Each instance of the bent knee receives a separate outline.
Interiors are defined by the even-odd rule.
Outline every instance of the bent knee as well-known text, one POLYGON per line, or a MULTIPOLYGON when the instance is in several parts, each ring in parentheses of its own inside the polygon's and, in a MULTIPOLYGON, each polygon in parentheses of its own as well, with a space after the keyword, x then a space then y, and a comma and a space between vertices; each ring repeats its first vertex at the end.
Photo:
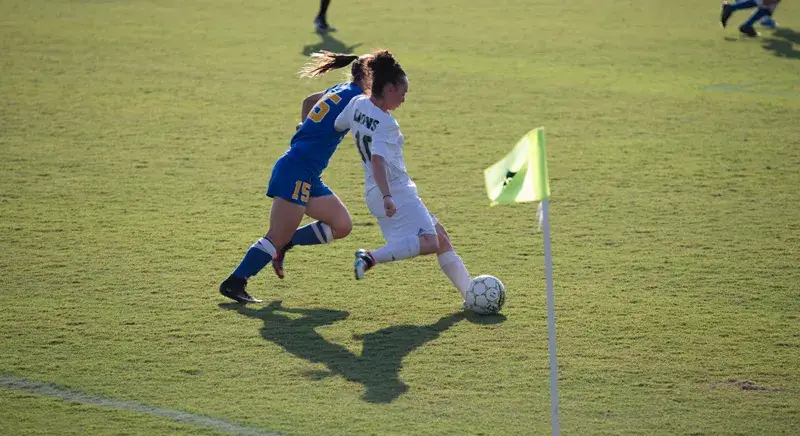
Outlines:
POLYGON ((338 218, 335 222, 331 224, 331 228, 333 233, 334 239, 340 239, 345 237, 351 233, 353 226, 352 217, 348 214, 338 218))
POLYGON ((276 250, 280 250, 282 248, 290 242, 292 238, 292 233, 279 231, 271 227, 264 236, 264 237, 269 240, 276 250))

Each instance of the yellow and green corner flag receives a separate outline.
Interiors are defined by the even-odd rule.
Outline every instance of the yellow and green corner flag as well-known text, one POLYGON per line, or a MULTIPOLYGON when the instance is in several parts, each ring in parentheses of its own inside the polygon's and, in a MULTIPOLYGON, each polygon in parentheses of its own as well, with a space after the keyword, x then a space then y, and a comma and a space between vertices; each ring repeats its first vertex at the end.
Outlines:
POLYGON ((544 127, 540 127, 530 131, 519 140, 511 152, 500 161, 484 170, 486 188, 492 206, 500 204, 510 204, 523 202, 540 201, 550 197, 550 190, 547 172, 545 149, 544 127))
POLYGON ((544 127, 539 127, 527 133, 519 140, 510 153, 501 160, 485 170, 484 175, 488 195, 492 205, 539 201, 537 214, 540 228, 543 232, 546 288, 547 300, 548 338, 550 366, 550 383, 552 418, 552 435, 559 436, 557 369, 555 315, 552 255, 548 215, 550 191, 545 150, 544 127))

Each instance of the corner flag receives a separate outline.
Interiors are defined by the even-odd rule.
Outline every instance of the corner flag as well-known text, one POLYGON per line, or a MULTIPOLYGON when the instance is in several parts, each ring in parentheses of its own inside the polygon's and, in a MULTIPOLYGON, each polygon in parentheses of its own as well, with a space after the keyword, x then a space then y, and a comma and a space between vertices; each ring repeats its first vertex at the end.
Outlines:
POLYGON ((510 153, 501 160, 488 168, 484 172, 486 187, 492 206, 500 204, 509 204, 523 202, 540 201, 550 197, 550 190, 547 172, 545 149, 544 128, 540 127, 525 134, 517 143, 510 153))
POLYGON ((544 234, 544 247, 547 300, 550 371, 550 383, 552 414, 552 435, 559 436, 556 344, 554 300, 549 222, 549 204, 550 190, 547 170, 544 128, 540 127, 528 132, 519 140, 510 153, 497 163, 484 170, 484 176, 488 196, 491 201, 491 206, 525 202, 540 201, 537 214, 540 227, 544 234))

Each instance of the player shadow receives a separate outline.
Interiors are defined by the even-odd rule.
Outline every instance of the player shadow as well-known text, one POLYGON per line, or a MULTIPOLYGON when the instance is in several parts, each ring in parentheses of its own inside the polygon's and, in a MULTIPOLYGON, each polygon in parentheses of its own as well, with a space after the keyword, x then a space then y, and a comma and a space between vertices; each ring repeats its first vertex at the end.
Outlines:
POLYGON ((362 399, 371 403, 390 403, 409 389, 399 377, 403 359, 415 349, 434 339, 461 320, 467 318, 471 321, 483 324, 493 324, 505 321, 503 316, 480 317, 458 312, 443 317, 434 323, 425 325, 412 325, 408 324, 392 326, 367 334, 354 336, 354 339, 363 341, 362 353, 357 355, 341 345, 330 342, 317 332, 316 328, 343 320, 350 316, 348 312, 322 308, 313 309, 285 308, 280 301, 274 301, 268 305, 258 309, 234 303, 221 303, 220 308, 236 311, 248 317, 261 319, 264 323, 260 331, 263 338, 280 346, 293 355, 313 363, 321 363, 327 367, 327 371, 311 371, 307 375, 314 379, 340 375, 349 381, 362 384, 365 389, 362 399))
POLYGON ((360 43, 350 46, 332 36, 331 34, 326 32, 327 33, 318 34, 322 40, 314 44, 305 45, 302 50, 302 54, 306 56, 310 55, 310 54, 321 50, 325 50, 337 53, 351 53, 362 44, 360 43))
POLYGON ((800 44, 800 32, 794 30, 790 28, 780 27, 773 32, 772 36, 778 37, 791 42, 794 44, 800 44))
POLYGON ((800 59, 800 51, 794 45, 800 45, 800 33, 792 29, 781 27, 773 31, 769 36, 764 38, 762 42, 762 47, 766 50, 771 52, 778 57, 790 59, 800 59))

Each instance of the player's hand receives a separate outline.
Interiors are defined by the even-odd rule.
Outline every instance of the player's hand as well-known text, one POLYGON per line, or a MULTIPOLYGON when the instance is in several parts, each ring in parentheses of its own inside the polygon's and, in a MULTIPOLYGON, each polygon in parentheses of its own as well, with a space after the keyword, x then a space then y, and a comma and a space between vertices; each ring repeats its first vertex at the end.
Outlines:
POLYGON ((296 131, 298 131, 301 127, 303 123, 301 122, 297 124, 296 127, 296 131))
POLYGON ((392 217, 397 211, 397 209, 395 205, 391 196, 389 195, 388 195, 383 198, 384 204, 384 209, 387 216, 388 217, 392 217))

